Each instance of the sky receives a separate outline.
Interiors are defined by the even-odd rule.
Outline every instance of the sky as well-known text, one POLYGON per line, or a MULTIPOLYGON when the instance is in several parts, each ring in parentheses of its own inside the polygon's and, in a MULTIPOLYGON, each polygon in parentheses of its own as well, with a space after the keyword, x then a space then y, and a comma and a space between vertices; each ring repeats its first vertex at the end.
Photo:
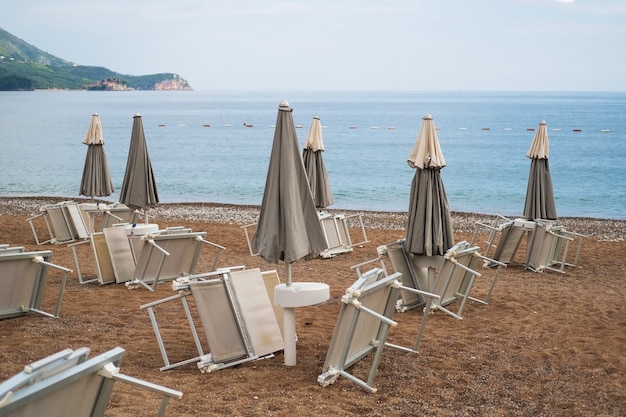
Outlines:
POLYGON ((81 65, 103 66, 122 74, 141 75, 168 72, 177 73, 187 80, 194 90, 301 90, 528 91, 626 91, 626 1, 619 0, 242 0, 22 0, 3 3, 0 27, 28 43, 54 55, 81 65))

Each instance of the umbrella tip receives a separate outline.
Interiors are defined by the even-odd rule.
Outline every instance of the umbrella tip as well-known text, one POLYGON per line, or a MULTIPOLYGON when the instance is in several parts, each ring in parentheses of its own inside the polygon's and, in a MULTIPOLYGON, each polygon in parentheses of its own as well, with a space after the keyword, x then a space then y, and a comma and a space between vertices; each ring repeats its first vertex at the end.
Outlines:
POLYGON ((93 113, 93 116, 98 116, 98 113, 93 113))
POLYGON ((543 120, 538 124, 542 125, 546 125, 547 124, 545 120, 543 120))
POLYGON ((423 116, 423 120, 432 120, 432 118, 431 114, 427 114, 423 116))
POLYGON ((136 112, 138 113, 134 113, 136 114, 132 117, 141 117, 140 113, 136 112))
POLYGON ((287 100, 282 100, 279 105, 279 107, 289 107, 289 104, 287 100))
POLYGON ((320 119, 320 117, 318 116, 314 116, 313 119, 321 120, 320 119))

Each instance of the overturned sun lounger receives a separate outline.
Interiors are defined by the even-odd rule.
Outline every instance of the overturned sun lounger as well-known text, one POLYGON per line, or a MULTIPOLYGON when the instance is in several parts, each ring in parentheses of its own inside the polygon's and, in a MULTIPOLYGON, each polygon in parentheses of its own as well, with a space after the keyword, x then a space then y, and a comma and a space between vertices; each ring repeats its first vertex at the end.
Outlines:
POLYGON ((438 309, 460 320, 468 299, 487 305, 498 278, 499 268, 505 264, 483 256, 479 253, 478 248, 466 242, 461 242, 449 249, 444 256, 418 257, 407 253, 404 246, 405 240, 400 240, 389 244, 377 247, 379 257, 351 267, 361 276, 361 268, 372 263, 379 263, 387 275, 386 261, 390 262, 392 271, 402 274, 401 279, 402 285, 399 291, 399 297, 396 304, 396 311, 401 312, 422 307, 423 313, 415 341, 411 351, 419 351, 429 314, 438 309), (484 296, 469 296, 476 277, 481 276, 476 270, 479 263, 497 265, 484 296), (457 309, 453 311, 455 304, 457 309))
MULTIPOLYGON (((274 288, 279 282, 276 271, 261 272, 258 268, 245 270, 243 266, 175 279, 172 283, 173 288, 179 294, 142 305, 149 315, 164 363, 160 370, 166 370, 194 362, 202 372, 210 372, 254 360, 273 357, 275 352, 285 348, 277 316, 277 310, 272 304, 274 288), (166 332, 159 325, 157 318, 157 310, 176 300, 180 300, 197 353, 172 364, 165 342, 166 332), (206 344, 201 341, 199 336, 201 332, 205 334, 206 344), (196 323, 193 317, 199 317, 200 324, 196 323)), ((171 343, 180 343, 179 331, 177 337, 171 343)))
POLYGON ((60 310, 66 282, 70 269, 51 263, 52 251, 46 251, 24 252, 22 247, 18 247, 15 253, 8 248, 0 252, 0 319, 21 316, 34 312, 50 317, 58 317, 60 310), (58 270, 62 273, 57 295, 56 304, 53 312, 44 311, 42 305, 50 268, 58 270))
POLYGON ((135 226, 122 224, 117 226, 106 228, 101 232, 92 233, 88 241, 71 244, 80 283, 97 281, 101 284, 114 283, 125 283, 129 289, 144 287, 153 291, 158 282, 169 281, 182 276, 194 274, 204 247, 208 246, 213 250, 208 255, 211 260, 210 271, 215 270, 224 247, 205 239, 206 232, 195 232, 183 227, 174 227, 158 230, 158 227, 139 235, 134 234, 135 226), (83 279, 77 248, 85 243, 90 243, 97 276, 92 279, 83 279))
MULTIPOLYGON (((318 216, 326 241, 327 249, 321 252, 320 256, 324 258, 331 258, 337 255, 353 251, 353 247, 369 243, 363 221, 363 213, 357 213, 347 216, 343 214, 332 214, 324 211, 320 211, 318 216), (362 234, 362 240, 358 242, 353 242, 349 226, 351 221, 356 221, 362 234)), ((242 226, 248 247, 250 256, 257 256, 252 247, 252 239, 253 231, 258 223, 253 223, 242 226)))
POLYGON ((561 273, 565 273, 565 266, 573 267, 577 266, 580 252, 584 235, 568 231, 562 226, 558 225, 551 221, 537 220, 535 228, 529 240, 525 265, 526 269, 535 272, 542 272, 546 270, 561 273), (576 242, 576 248, 573 261, 568 261, 570 245, 571 242, 576 242))
POLYGON ((398 325, 393 319, 400 286, 400 274, 396 273, 386 277, 383 270, 379 268, 370 270, 357 279, 355 283, 347 289, 341 300, 340 312, 329 347, 323 369, 323 373, 318 376, 318 383, 324 387, 334 383, 341 376, 346 378, 368 391, 373 392, 377 391, 373 384, 384 348, 386 344, 386 339, 390 326, 398 325), (358 362, 369 357, 371 361, 367 376, 362 378, 350 373, 350 369, 358 362))
POLYGON ((486 242, 487 246, 486 255, 493 249, 493 259, 506 264, 513 263, 517 251, 524 238, 527 238, 526 251, 524 266, 529 270, 535 272, 551 271, 565 273, 564 266, 577 266, 584 235, 568 231, 564 227, 551 220, 538 219, 534 220, 516 219, 512 220, 498 214, 491 225, 478 222, 472 239, 474 243, 480 229, 486 229, 490 231, 486 242), (573 260, 569 260, 569 250, 571 242, 577 242, 573 260))
POLYGON ((162 398, 157 417, 164 416, 170 398, 180 399, 183 394, 178 391, 119 373, 119 366, 125 351, 119 347, 90 359, 88 357, 90 350, 84 347, 74 351, 67 349, 25 366, 23 371, 0 384, 0 415, 8 417, 26 417, 35 416, 58 417, 99 417, 105 415, 114 384, 118 381, 156 393, 162 398))
POLYGON ((40 208, 40 214, 27 219, 29 223, 37 244, 54 243, 56 244, 74 242, 78 239, 86 239, 89 234, 88 226, 85 222, 78 204, 72 201, 65 201, 58 203, 44 206, 40 208), (46 229, 48 238, 42 241, 38 234, 46 229), (42 220, 45 228, 40 224, 34 222, 42 220))

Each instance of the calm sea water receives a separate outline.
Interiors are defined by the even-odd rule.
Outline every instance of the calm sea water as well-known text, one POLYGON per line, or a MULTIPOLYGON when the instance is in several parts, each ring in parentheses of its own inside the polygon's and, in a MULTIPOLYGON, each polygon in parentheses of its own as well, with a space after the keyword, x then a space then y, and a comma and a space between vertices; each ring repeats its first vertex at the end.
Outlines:
POLYGON ((134 113, 141 113, 161 202, 213 202, 243 204, 261 204, 279 102, 284 99, 290 101, 301 147, 304 143, 313 115, 322 118, 325 158, 337 209, 406 211, 413 171, 405 164, 426 112, 433 115, 447 166, 441 171, 452 211, 519 215, 523 210, 530 160, 525 156, 539 122, 547 121, 550 143, 550 163, 559 217, 569 216, 626 219, 626 93, 379 92, 62 92, 0 92, 0 196, 38 196, 77 197, 86 151, 82 142, 93 112, 99 113, 103 126, 106 151, 116 193, 106 199, 117 202, 124 173, 134 113))

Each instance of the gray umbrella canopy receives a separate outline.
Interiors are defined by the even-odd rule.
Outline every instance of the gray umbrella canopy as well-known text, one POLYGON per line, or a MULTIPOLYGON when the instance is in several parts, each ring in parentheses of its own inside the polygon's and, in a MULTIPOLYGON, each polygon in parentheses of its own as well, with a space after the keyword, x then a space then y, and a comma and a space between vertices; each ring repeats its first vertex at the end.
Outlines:
POLYGON ((431 256, 444 255, 447 250, 454 245, 454 241, 451 218, 448 202, 440 172, 441 168, 445 167, 445 162, 439 144, 433 120, 430 115, 425 115, 418 137, 408 160, 409 166, 416 169, 414 177, 411 185, 406 242, 406 251, 415 255, 431 256))
POLYGON ((524 209, 523 217, 530 220, 539 219, 557 220, 557 215, 554 194, 548 160, 549 154, 549 142, 547 132, 547 125, 545 121, 541 121, 539 125, 533 141, 527 153, 527 157, 531 159, 531 163, 524 209))
POLYGON ((333 204, 334 202, 326 169, 323 159, 323 154, 324 148, 322 136, 322 128, 319 116, 315 116, 310 127, 303 152, 303 161, 316 208, 325 208, 333 204))
POLYGON ((156 205, 159 201, 157 189, 155 180, 147 147, 141 116, 137 113, 134 117, 131 137, 126 169, 122 186, 120 193, 120 202, 130 207, 135 208, 147 209, 156 205))
MULTIPOLYGON (((293 262, 318 256, 327 246, 312 197, 299 147, 291 109, 286 101, 282 101, 279 107, 273 143, 259 219, 252 241, 252 247, 258 251, 261 257, 276 264, 281 260, 289 264, 293 262)), ((287 276, 288 284, 291 278, 287 276)))
POLYGON ((104 143, 101 122, 98 114, 93 114, 90 125, 82 143, 88 146, 83 172, 80 185, 79 195, 91 197, 100 197, 112 195, 114 189, 109 170, 106 154, 103 147, 104 143))

